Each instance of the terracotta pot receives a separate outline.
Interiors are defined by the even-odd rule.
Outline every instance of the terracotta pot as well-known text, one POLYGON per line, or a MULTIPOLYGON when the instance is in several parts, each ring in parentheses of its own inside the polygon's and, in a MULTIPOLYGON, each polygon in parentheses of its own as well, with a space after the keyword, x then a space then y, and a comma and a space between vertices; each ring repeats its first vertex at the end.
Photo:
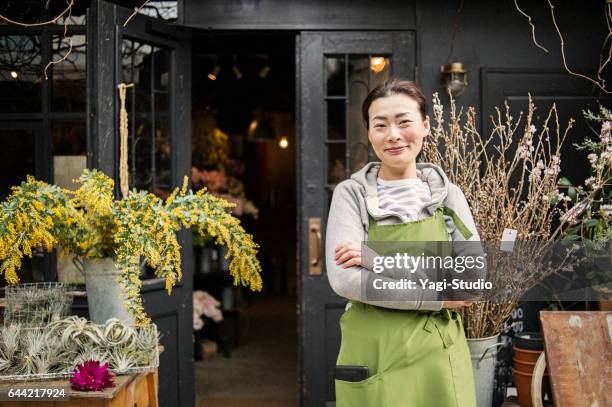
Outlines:
POLYGON ((513 350, 514 358, 519 360, 523 362, 533 363, 537 362, 538 357, 542 352, 541 350, 537 351, 518 348, 515 346, 513 346, 513 350))
POLYGON ((516 358, 513 358, 513 368, 520 372, 528 374, 532 374, 535 367, 535 363, 527 362, 521 360, 516 358))
MULTIPOLYGON (((519 360, 515 358, 513 358, 513 368, 522 373, 532 374, 535 368, 536 363, 532 363, 519 360)), ((544 375, 547 376, 548 374, 547 368, 544 375)))
POLYGON ((612 311, 612 301, 606 300, 598 300, 598 309, 601 311, 612 311))
POLYGON ((540 332, 519 332, 521 333, 516 333, 513 342, 515 347, 523 349, 538 351, 544 350, 544 347, 542 335, 540 332))
MULTIPOLYGON (((519 403, 522 407, 532 407, 531 388, 532 374, 519 371, 513 368, 512 370, 517 388, 518 397, 519 403)), ((548 376, 549 375, 545 374, 542 381, 542 386, 541 390, 543 394, 544 394, 548 386, 548 376)))
MULTIPOLYGON (((542 343, 542 339, 540 335, 526 334, 518 342, 522 345, 531 349, 524 349, 523 347, 513 346, 513 370, 518 395, 519 403, 524 407, 532 407, 531 394, 531 382, 534 369, 537 361, 543 350, 541 350, 542 343)), ((547 375, 545 372, 542 389, 545 390, 544 380, 547 380, 547 375)))

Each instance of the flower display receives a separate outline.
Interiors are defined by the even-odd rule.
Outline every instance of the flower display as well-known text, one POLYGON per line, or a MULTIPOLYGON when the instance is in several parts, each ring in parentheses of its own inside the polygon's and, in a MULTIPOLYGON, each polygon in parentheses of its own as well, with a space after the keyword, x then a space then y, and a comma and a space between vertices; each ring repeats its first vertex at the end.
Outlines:
POLYGON ((256 219, 258 216, 258 210, 254 203, 247 198, 244 189, 244 185, 239 177, 244 168, 235 162, 237 160, 228 160, 228 165, 221 169, 215 170, 201 170, 196 167, 192 167, 192 175, 191 179, 195 189, 204 188, 211 193, 222 198, 235 205, 232 209, 232 214, 238 216, 249 215, 256 219))
POLYGON ((563 219, 573 225, 567 231, 566 240, 575 241, 581 240, 589 249, 598 250, 604 249, 612 240, 612 217, 610 213, 610 205, 612 197, 612 148, 611 129, 612 125, 612 112, 602 106, 597 114, 590 111, 583 112, 588 121, 601 124, 596 138, 587 138, 581 143, 574 145, 579 150, 584 150, 588 152, 587 159, 590 166, 590 176, 584 181, 583 185, 574 186, 570 180, 566 178, 560 179, 560 184, 567 189, 567 197, 576 204, 565 213, 563 219))
POLYGON ((140 294, 140 257, 144 257, 157 276, 165 279, 165 288, 170 294, 173 286, 182 278, 180 248, 176 234, 182 228, 192 228, 200 235, 209 237, 216 243, 227 247, 227 259, 231 258, 229 269, 236 285, 241 284, 256 290, 261 290, 260 264, 256 257, 258 246, 242 227, 239 220, 227 212, 235 205, 202 189, 196 193, 187 190, 187 177, 182 188, 175 189, 165 201, 150 192, 133 190, 124 199, 114 200, 114 181, 103 173, 95 170, 85 170, 77 181, 81 186, 73 192, 42 182, 30 177, 14 190, 5 202, 0 203, 0 272, 10 284, 19 282, 17 274, 24 256, 32 257, 32 249, 40 245, 49 251, 56 247, 83 258, 98 258, 111 257, 122 272, 119 281, 123 290, 125 308, 139 326, 149 325, 150 319, 144 311, 140 294))
MULTIPOLYGON (((215 121, 205 114, 194 117, 192 157, 193 166, 191 173, 191 180, 195 190, 204 188, 211 193, 233 203, 232 214, 239 216, 247 215, 257 219, 258 215, 258 209, 246 196, 241 178, 244 172, 244 165, 239 159, 230 158, 230 149, 229 136, 216 127, 215 121)), ((202 237, 196 240, 202 241, 202 237)))
POLYGON ((114 376, 108 369, 108 363, 101 364, 97 361, 89 360, 77 366, 74 372, 73 377, 69 380, 73 389, 83 391, 101 391, 107 388, 116 386, 115 385, 113 380, 114 376))
POLYGON ((197 290, 193 294, 193 316, 194 330, 200 330, 204 326, 204 322, 202 318, 202 315, 212 319, 213 321, 218 322, 222 320, 223 316, 219 307, 221 303, 205 291, 197 290))

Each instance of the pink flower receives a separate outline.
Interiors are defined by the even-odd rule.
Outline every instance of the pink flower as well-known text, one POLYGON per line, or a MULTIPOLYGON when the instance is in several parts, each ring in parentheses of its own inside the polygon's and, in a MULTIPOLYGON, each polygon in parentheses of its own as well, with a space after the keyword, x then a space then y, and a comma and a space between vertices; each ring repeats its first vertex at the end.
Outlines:
POLYGON ((203 185, 205 181, 203 173, 203 171, 200 171, 197 167, 193 166, 192 169, 191 176, 192 182, 194 186, 199 187, 203 185))
POLYGON ((101 391, 106 388, 115 386, 113 381, 114 375, 108 371, 108 362, 100 365, 99 361, 89 360, 77 366, 70 381, 73 389, 84 391, 101 391))
POLYGON ((193 329, 197 331, 203 328, 204 324, 204 322, 200 316, 202 314, 196 314, 195 310, 194 309, 193 320, 193 329))
POLYGON ((197 290, 193 294, 193 302, 194 304, 193 309, 194 329, 198 330, 201 329, 204 324, 200 316, 203 315, 212 319, 216 322, 222 321, 223 316, 219 308, 220 302, 205 291, 197 290))
POLYGON ((226 188, 227 184, 227 179, 226 175, 224 171, 218 171, 215 170, 211 171, 202 171, 202 180, 209 190, 214 191, 218 191, 226 188))

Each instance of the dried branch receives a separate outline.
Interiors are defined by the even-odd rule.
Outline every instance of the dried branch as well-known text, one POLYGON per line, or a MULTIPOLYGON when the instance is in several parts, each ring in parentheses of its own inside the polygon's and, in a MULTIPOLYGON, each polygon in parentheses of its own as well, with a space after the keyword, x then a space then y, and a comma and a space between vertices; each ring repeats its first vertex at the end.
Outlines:
POLYGON ((535 26, 532 22, 532 18, 520 8, 518 4, 518 0, 514 0, 515 6, 518 11, 524 16, 528 19, 528 22, 531 27, 533 41, 536 46, 548 53, 549 51, 544 47, 537 42, 535 34, 535 26))
MULTIPOLYGON (((68 30, 68 22, 71 16, 72 9, 70 6, 68 13, 68 17, 64 26, 63 34, 63 38, 69 40, 69 48, 67 52, 58 60, 52 60, 45 66, 44 71, 45 80, 48 80, 47 69, 52 66, 60 63, 66 60, 71 53, 73 48, 72 38, 68 36, 67 30, 68 30)), ((70 0, 72 5, 74 0, 70 0)))
POLYGON ((608 29, 608 33, 602 45, 600 52, 600 63, 599 68, 597 74, 598 79, 603 83, 605 82, 601 75, 603 71, 612 58, 612 42, 608 47, 608 55, 605 61, 602 61, 605 50, 609 40, 612 39, 612 3, 608 2, 604 6, 606 10, 605 13, 606 24, 608 29))
POLYGON ((556 105, 550 107, 539 131, 534 124, 536 109, 530 95, 527 113, 513 117, 507 101, 502 109, 496 108, 492 120, 492 131, 489 137, 479 135, 475 108, 469 107, 465 113, 457 107, 451 96, 448 119, 438 96, 434 93, 433 106, 432 134, 427 137, 422 149, 423 161, 441 166, 450 180, 462 190, 470 206, 487 258, 487 279, 495 289, 486 293, 482 300, 464 310, 464 321, 468 337, 484 337, 496 334, 522 295, 545 278, 567 264, 570 258, 562 256, 560 265, 545 265, 550 247, 560 239, 569 224, 558 219, 567 212, 570 199, 557 189, 561 162, 561 150, 573 121, 569 121, 564 132, 559 121, 556 105), (498 248, 505 228, 517 230, 517 243, 511 255, 500 252, 498 248))
POLYGON ((145 0, 139 7, 135 8, 132 14, 128 17, 124 23, 123 27, 126 27, 129 21, 146 5, 151 1, 149 0, 145 0))
MULTIPOLYGON (((68 50, 62 57, 57 60, 52 60, 48 62, 43 71, 45 80, 48 80, 48 69, 54 65, 61 63, 67 60, 68 56, 71 55, 73 48, 72 38, 68 34, 68 22, 72 14, 72 9, 76 0, 66 0, 67 7, 62 12, 52 19, 47 21, 36 23, 26 23, 14 20, 0 14, 0 20, 23 27, 39 27, 54 24, 63 17, 66 16, 63 33, 63 39, 67 40, 69 44, 68 50)), ((150 0, 145 0, 141 6, 135 9, 125 22, 123 26, 125 27, 128 23, 150 0)), ((48 8, 51 0, 47 0, 45 7, 48 8)))
MULTIPOLYGON (((552 20, 555 27, 557 33, 560 39, 561 53, 564 67, 569 74, 585 79, 591 82, 605 93, 608 94, 612 93, 612 91, 606 89, 605 82, 604 80, 597 81, 588 76, 571 70, 568 65, 565 54, 565 46, 564 38, 558 25, 555 15, 554 10, 554 6, 551 1, 552 0, 547 0, 550 8, 552 20)), ((598 74, 599 77, 599 71, 598 74)))
MULTIPOLYGON (((68 22, 71 16, 74 4, 74 0, 66 0, 67 6, 61 13, 54 18, 45 22, 35 23, 25 23, 13 20, 5 16, 0 14, 0 19, 1 19, 9 23, 24 27, 37 27, 54 24, 67 14, 64 25, 63 36, 64 39, 68 40, 69 44, 69 48, 66 54, 58 60, 52 60, 44 67, 43 73, 46 81, 48 78, 47 74, 49 67, 60 63, 66 60, 72 51, 72 38, 68 36, 68 22)), ((47 0, 45 7, 48 9, 50 0, 47 0)))

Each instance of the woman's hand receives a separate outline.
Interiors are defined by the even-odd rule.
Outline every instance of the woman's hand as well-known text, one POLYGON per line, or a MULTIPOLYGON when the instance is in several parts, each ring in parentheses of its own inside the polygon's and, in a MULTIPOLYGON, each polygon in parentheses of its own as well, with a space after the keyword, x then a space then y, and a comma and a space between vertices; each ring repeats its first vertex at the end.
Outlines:
POLYGON ((352 242, 347 242, 337 246, 335 250, 335 261, 337 265, 341 265, 343 269, 354 266, 361 266, 361 246, 352 242))
POLYGON ((442 308, 449 308, 449 309, 466 307, 471 305, 475 302, 473 301, 445 301, 447 300, 443 301, 442 308))

